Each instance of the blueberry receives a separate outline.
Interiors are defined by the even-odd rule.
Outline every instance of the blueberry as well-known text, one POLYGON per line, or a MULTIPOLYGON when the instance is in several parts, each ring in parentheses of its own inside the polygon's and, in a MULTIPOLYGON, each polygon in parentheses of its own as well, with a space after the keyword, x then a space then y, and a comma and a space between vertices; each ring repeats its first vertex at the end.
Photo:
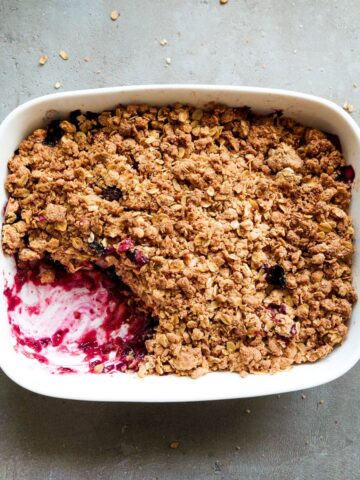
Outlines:
POLYGON ((85 115, 88 120, 97 120, 99 115, 98 113, 90 111, 86 111, 86 114, 85 115))
POLYGON ((103 198, 109 201, 116 201, 123 197, 122 190, 115 186, 108 186, 103 189, 101 194, 103 198))
POLYGON ((280 287, 281 288, 285 288, 286 286, 285 273, 284 268, 277 264, 273 266, 272 266, 267 269, 267 272, 265 278, 268 283, 274 286, 280 287))
POLYGON ((107 251, 107 250, 102 244, 95 240, 93 242, 89 243, 89 247, 92 251, 94 253, 97 255, 101 256, 106 255, 107 251))
POLYGON ((129 250, 125 252, 128 258, 135 264, 140 267, 148 263, 149 263, 149 257, 143 253, 143 252, 137 249, 136 249, 132 251, 129 250))
POLYGON ((51 122, 50 123, 47 128, 47 133, 45 138, 43 141, 44 144, 50 146, 54 146, 59 142, 62 137, 64 133, 60 126, 60 120, 55 120, 51 122))
POLYGON ((77 119, 77 117, 81 115, 81 113, 82 113, 80 109, 76 109, 78 110, 71 111, 69 115, 69 119, 71 123, 77 126, 79 123, 77 119))

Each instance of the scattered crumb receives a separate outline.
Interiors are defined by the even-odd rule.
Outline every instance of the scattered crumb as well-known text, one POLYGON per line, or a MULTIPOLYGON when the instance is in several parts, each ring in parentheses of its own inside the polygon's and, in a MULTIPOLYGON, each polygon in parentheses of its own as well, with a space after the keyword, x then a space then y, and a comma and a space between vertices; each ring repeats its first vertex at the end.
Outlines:
POLYGON ((222 5, 224 5, 228 3, 228 0, 219 0, 219 3, 222 5))
POLYGON ((235 448, 238 452, 239 450, 240 452, 241 448, 240 446, 236 446, 235 448))
POLYGON ((168 41, 164 38, 165 39, 161 39, 159 43, 160 43, 161 46, 166 46, 168 43, 168 41))
POLYGON ((67 60, 69 59, 69 56, 67 52, 63 50, 62 49, 59 53, 59 55, 62 59, 66 61, 67 60))
POLYGON ((309 442, 307 441, 305 441, 305 445, 309 445, 309 442))
POLYGON ((355 83, 352 84, 353 88, 357 88, 357 84, 355 83))
POLYGON ((246 409, 245 410, 246 415, 247 414, 251 414, 251 410, 248 408, 246 409))
POLYGON ((323 405, 324 404, 324 400, 320 400, 318 403, 320 404, 318 405, 323 405))
POLYGON ((172 449, 177 449, 179 447, 180 443, 179 441, 174 441, 170 443, 169 446, 172 449))
POLYGON ((46 64, 48 60, 48 56, 46 55, 44 55, 40 57, 39 62, 40 65, 44 65, 46 64))
POLYGON ((354 111, 354 106, 351 104, 347 102, 346 101, 343 105, 343 109, 349 113, 353 113, 354 111))
POLYGON ((54 88, 56 89, 60 89, 58 88, 62 87, 62 82, 61 84, 58 80, 56 83, 55 81, 54 88))
POLYGON ((170 57, 166 57, 165 60, 166 64, 169 65, 170 65, 172 61, 170 57))
POLYGON ((128 427, 127 423, 126 425, 125 423, 121 428, 121 433, 123 434, 127 431, 128 427))
POLYGON ((338 424, 338 420, 336 420, 333 422, 337 425, 338 424))
POLYGON ((302 394, 301 397, 303 400, 306 399, 306 395, 304 394, 302 394))
POLYGON ((89 62, 90 61, 90 57, 89 56, 85 56, 87 57, 83 57, 85 58, 83 59, 85 62, 89 62))
POLYGON ((110 16, 113 21, 115 21, 119 18, 120 14, 117 10, 114 10, 112 11, 110 16))
POLYGON ((276 396, 279 398, 281 398, 281 395, 279 394, 276 396))

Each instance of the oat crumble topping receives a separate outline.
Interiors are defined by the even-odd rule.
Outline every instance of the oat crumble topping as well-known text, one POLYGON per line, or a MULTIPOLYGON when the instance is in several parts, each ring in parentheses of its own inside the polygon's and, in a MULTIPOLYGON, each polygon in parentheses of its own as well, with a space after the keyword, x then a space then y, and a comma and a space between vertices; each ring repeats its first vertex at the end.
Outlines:
POLYGON ((353 227, 348 212, 351 195, 351 167, 346 166, 335 137, 301 125, 277 112, 267 116, 256 116, 248 109, 212 105, 204 110, 178 104, 162 108, 145 105, 118 106, 115 111, 98 113, 74 111, 67 120, 53 122, 47 129, 38 129, 25 139, 10 161, 6 186, 9 196, 2 235, 4 253, 17 256, 20 262, 38 261, 47 255, 73 272, 94 263, 105 268, 113 266, 138 299, 160 321, 153 335, 146 343, 148 353, 140 368, 140 375, 173 373, 197 377, 209 371, 235 371, 241 374, 278 371, 303 362, 313 362, 327 355, 344 339, 356 296, 352 284, 353 227))

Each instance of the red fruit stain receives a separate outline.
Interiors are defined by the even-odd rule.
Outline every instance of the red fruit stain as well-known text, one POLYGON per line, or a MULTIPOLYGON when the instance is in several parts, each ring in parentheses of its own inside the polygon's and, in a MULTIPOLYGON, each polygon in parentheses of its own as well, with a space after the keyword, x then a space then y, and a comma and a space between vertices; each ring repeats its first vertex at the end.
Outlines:
MULTIPOLYGON (((103 364, 103 368, 95 370, 104 373, 119 371, 137 370, 140 362, 146 353, 145 342, 155 327, 154 319, 138 310, 133 299, 130 306, 131 295, 118 277, 111 271, 104 271, 98 268, 80 270, 72 274, 68 273, 63 269, 52 266, 55 272, 55 281, 50 285, 43 286, 39 277, 44 264, 33 264, 26 269, 18 269, 11 288, 8 285, 4 292, 8 303, 8 315, 14 337, 24 354, 44 364, 49 364, 48 356, 54 351, 69 352, 87 365, 87 371, 94 372, 94 366, 103 364), (61 311, 63 324, 58 323, 52 332, 41 330, 41 322, 37 323, 37 317, 44 318, 44 314, 53 315, 54 301, 61 311), (21 296, 23 288, 29 286, 36 289, 35 297, 40 299, 37 303, 29 305, 25 304, 24 312, 20 312, 23 305, 21 296), (21 313, 23 327, 27 323, 36 327, 33 331, 38 332, 31 336, 25 333, 16 320, 21 313), (71 292, 81 304, 80 311, 77 305, 62 299, 62 291, 65 299, 65 292, 71 292), (56 296, 51 294, 51 288, 56 288, 56 296)), ((63 374, 77 371, 74 366, 57 365, 55 372, 63 374)), ((52 325, 53 318, 46 318, 45 326, 52 325)))

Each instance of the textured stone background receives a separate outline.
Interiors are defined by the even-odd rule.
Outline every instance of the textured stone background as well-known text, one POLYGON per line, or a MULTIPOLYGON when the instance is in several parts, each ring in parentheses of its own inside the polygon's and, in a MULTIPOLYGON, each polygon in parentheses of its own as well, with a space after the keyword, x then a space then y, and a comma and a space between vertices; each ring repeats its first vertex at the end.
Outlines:
MULTIPOLYGON (((348 101, 360 109, 360 59, 359 55, 360 3, 355 0, 304 0, 293 2, 285 0, 230 0, 226 6, 220 6, 217 0, 56 0, 0 0, 0 120, 18 104, 31 98, 54 91, 54 82, 61 82, 65 90, 129 84, 162 83, 205 83, 280 87, 317 94, 341 104, 348 101), (122 14, 116 22, 110 21, 110 12, 117 8, 122 14), (49 62, 41 68, 37 63, 42 54, 49 55, 49 62), (60 49, 66 50, 70 57, 66 62, 57 57, 60 49), (169 41, 164 48, 158 44, 163 37, 169 41), (171 65, 166 64, 165 57, 171 57, 171 65)), ((167 405, 95 404, 49 399, 32 394, 16 386, 0 372, 0 480, 6 480, 149 479, 180 479, 343 480, 360 480, 359 440, 360 420, 360 365, 343 377, 328 385, 304 392, 307 398, 301 399, 301 392, 264 398, 207 403, 167 405), (168 445, 176 439, 181 446, 173 451, 168 445)))

